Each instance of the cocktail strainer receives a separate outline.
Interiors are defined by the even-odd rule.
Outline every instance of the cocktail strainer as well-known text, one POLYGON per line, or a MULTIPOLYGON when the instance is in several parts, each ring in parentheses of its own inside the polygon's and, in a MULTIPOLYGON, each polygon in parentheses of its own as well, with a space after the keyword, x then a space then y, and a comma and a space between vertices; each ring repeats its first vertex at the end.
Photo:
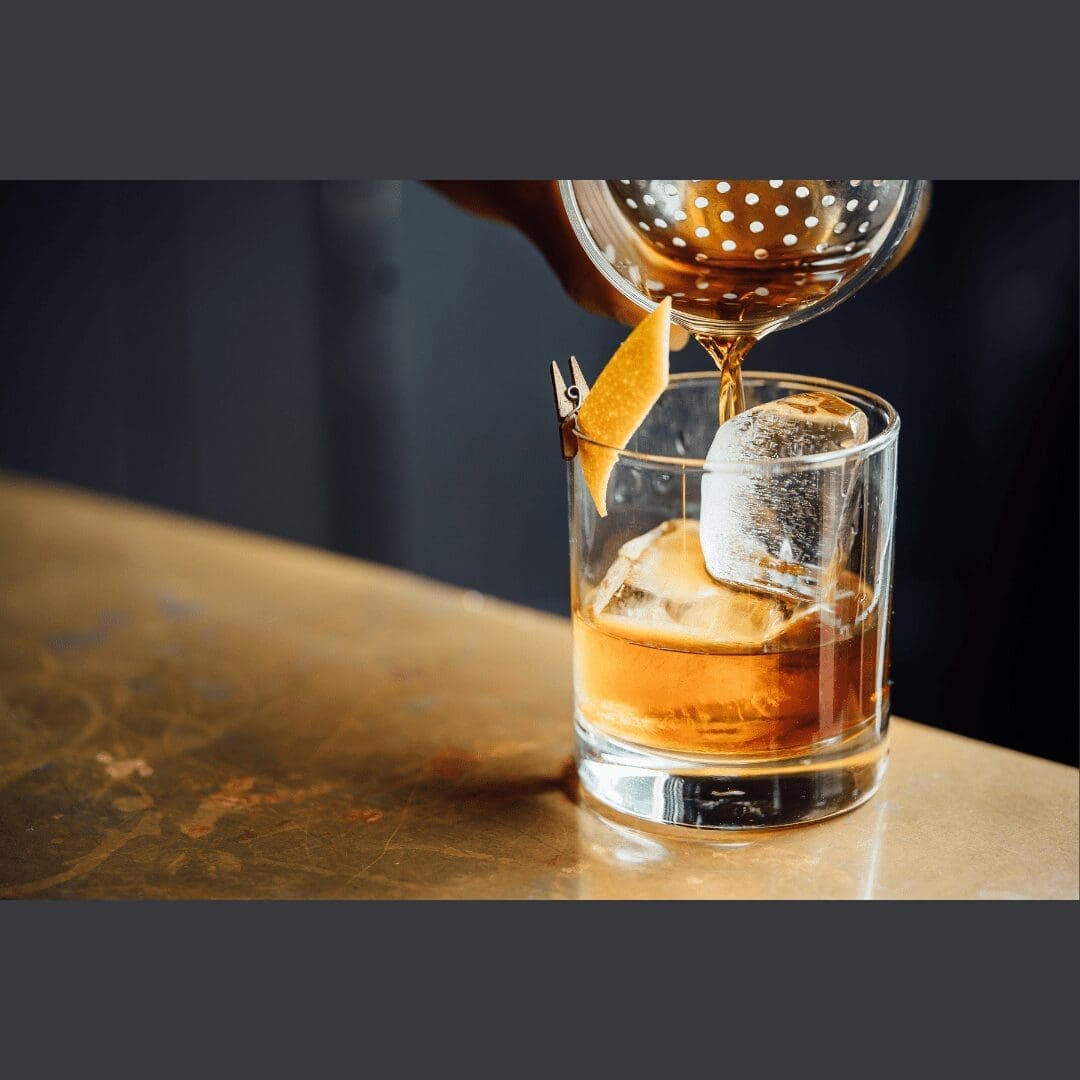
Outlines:
POLYGON ((565 207, 578 238, 597 267, 622 294, 648 310, 666 296, 672 297, 673 317, 706 343, 757 338, 781 326, 794 326, 830 309, 907 251, 904 241, 920 223, 928 201, 928 182, 916 180, 569 180, 560 182, 565 207))

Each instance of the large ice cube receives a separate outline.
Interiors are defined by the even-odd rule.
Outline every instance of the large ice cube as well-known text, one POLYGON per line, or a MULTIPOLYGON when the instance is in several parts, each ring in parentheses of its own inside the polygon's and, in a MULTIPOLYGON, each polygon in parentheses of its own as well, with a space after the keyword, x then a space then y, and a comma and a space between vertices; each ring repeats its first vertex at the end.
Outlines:
POLYGON ((750 592, 715 581, 706 570, 698 537, 697 521, 668 520, 655 529, 624 544, 588 603, 590 617, 599 625, 621 636, 671 648, 700 649, 746 646, 757 649, 790 629, 795 605, 779 597, 750 592))
POLYGON ((701 494, 701 546, 708 571, 717 581, 769 591, 789 599, 818 600, 828 594, 849 553, 853 537, 853 513, 858 500, 858 465, 850 460, 794 468, 752 462, 805 456, 854 447, 868 440, 868 423, 865 413, 831 393, 816 391, 793 395, 746 410, 720 426, 708 453, 701 494))

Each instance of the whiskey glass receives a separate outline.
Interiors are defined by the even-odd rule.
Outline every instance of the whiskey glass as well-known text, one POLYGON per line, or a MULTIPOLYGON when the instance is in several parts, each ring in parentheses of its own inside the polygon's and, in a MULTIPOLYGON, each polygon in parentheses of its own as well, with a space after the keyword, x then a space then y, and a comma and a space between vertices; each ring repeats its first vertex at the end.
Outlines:
POLYGON ((719 371, 675 375, 626 448, 592 446, 615 457, 607 489, 608 514, 600 517, 583 477, 580 453, 568 462, 575 752, 584 792, 605 807, 647 821, 711 829, 771 828, 809 822, 852 809, 872 796, 886 771, 889 710, 889 645, 899 416, 890 404, 868 391, 819 378, 763 372, 743 373, 747 407, 810 391, 825 391, 864 411, 869 438, 852 448, 793 457, 707 464, 705 459, 716 428, 719 371), (801 529, 840 552, 829 573, 802 585, 797 594, 713 579, 706 570, 698 537, 703 481, 796 492, 801 529))

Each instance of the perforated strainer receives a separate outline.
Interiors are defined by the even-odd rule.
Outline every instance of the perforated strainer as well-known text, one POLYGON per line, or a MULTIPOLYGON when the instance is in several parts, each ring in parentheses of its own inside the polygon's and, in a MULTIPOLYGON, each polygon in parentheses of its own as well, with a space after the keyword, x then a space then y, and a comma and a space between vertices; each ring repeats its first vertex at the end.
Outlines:
POLYGON ((581 244, 605 277, 628 298, 649 310, 665 296, 672 297, 673 316, 701 339, 760 338, 775 329, 803 322, 837 305, 908 248, 901 242, 922 216, 928 194, 928 182, 908 180, 576 180, 560 182, 567 213, 581 244))

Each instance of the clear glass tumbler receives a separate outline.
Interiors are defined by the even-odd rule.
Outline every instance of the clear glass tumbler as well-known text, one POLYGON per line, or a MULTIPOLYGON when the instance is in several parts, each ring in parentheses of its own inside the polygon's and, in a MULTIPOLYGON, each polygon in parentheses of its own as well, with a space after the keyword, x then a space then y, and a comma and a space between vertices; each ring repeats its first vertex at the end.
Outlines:
POLYGON ((599 516, 584 479, 580 453, 568 463, 576 757, 584 789, 601 803, 641 819, 708 828, 776 827, 812 821, 853 808, 872 796, 885 772, 889 708, 889 636, 899 418, 890 404, 869 392, 815 377, 745 372, 746 407, 809 391, 828 391, 865 412, 869 440, 853 448, 796 457, 707 464, 704 460, 716 431, 719 372, 675 375, 625 451, 602 447, 577 432, 579 444, 615 457, 607 491, 608 514, 599 516), (785 492, 769 513, 796 512, 800 530, 837 551, 826 574, 798 580, 795 588, 753 588, 712 578, 706 570, 699 537, 702 483, 726 483, 730 492, 785 492))

